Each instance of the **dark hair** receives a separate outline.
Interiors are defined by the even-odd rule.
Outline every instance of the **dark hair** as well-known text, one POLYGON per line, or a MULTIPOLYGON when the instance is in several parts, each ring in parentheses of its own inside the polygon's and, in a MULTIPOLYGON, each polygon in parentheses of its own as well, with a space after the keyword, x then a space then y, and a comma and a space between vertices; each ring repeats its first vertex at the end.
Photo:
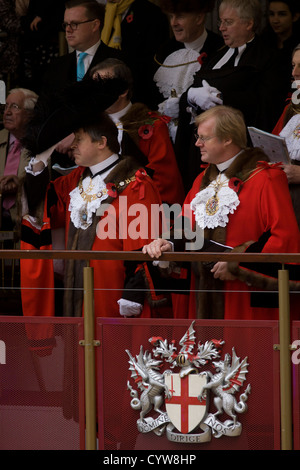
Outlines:
MULTIPOLYGON (((280 0, 283 3, 287 5, 292 15, 293 16, 300 12, 300 9, 299 0, 280 0)), ((270 6, 270 2, 271 3, 279 0, 270 0, 268 2, 268 7, 270 6)))
POLYGON ((160 0, 160 6, 163 12, 167 14, 170 13, 184 13, 197 12, 206 13, 214 10, 215 0, 160 0))
POLYGON ((105 7, 103 4, 99 4, 96 0, 68 0, 65 4, 65 8, 68 9, 73 8, 79 6, 83 6, 86 10, 86 14, 88 19, 99 19, 100 23, 100 30, 101 30, 104 24, 105 12, 105 7))
POLYGON ((90 72, 90 76, 93 77, 94 74, 102 70, 109 69, 113 69, 113 77, 122 80, 124 84, 128 86, 128 96, 127 94, 128 99, 131 99, 133 92, 133 78, 132 73, 129 67, 122 61, 118 59, 114 58, 108 58, 99 63, 92 68, 90 72))
POLYGON ((107 145, 110 150, 114 153, 118 154, 120 151, 120 146, 118 140, 118 130, 115 124, 107 114, 104 112, 97 115, 97 119, 92 123, 87 124, 82 126, 83 131, 87 133, 90 137, 93 142, 99 141, 102 137, 106 137, 107 141, 107 145))

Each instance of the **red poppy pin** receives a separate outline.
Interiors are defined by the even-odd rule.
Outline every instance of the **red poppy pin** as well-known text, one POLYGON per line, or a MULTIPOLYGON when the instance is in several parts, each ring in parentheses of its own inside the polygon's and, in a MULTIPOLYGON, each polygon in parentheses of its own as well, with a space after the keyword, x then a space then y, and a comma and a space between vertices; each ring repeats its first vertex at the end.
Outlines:
POLYGON ((126 17, 126 19, 127 23, 131 23, 133 20, 133 13, 132 13, 130 14, 126 17))
POLYGON ((243 184, 243 181, 240 179, 236 177, 232 177, 229 181, 228 183, 228 187, 237 193, 239 192, 243 184))
POLYGON ((107 183, 106 186, 108 196, 115 198, 117 197, 117 189, 115 184, 113 183, 107 183))
POLYGON ((203 64, 207 57, 207 53, 204 52, 202 53, 198 56, 197 60, 201 66, 203 64))
POLYGON ((142 126, 138 129, 138 134, 142 139, 146 140, 151 138, 153 134, 153 126, 149 124, 146 124, 142 126))

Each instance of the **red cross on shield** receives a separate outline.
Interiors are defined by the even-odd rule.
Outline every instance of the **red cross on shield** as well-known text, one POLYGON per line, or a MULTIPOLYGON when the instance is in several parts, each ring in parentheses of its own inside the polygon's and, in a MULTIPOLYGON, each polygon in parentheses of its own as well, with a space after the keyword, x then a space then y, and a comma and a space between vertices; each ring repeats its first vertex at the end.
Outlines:
POLYGON ((169 418, 178 431, 184 434, 186 434, 194 430, 200 423, 203 419, 206 413, 207 406, 206 399, 199 400, 198 397, 201 393, 203 388, 207 381, 206 375, 190 374, 182 378, 178 373, 165 375, 165 382, 173 396, 169 399, 165 399, 166 410, 169 418))

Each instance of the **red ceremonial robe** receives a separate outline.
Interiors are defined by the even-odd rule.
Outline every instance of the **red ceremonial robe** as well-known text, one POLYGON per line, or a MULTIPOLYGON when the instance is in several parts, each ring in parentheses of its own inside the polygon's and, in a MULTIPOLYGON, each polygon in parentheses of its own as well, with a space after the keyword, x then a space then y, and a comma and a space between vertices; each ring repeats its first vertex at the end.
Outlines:
MULTIPOLYGON (((238 195, 240 203, 233 213, 228 215, 229 219, 226 228, 226 239, 221 241, 231 247, 237 247, 251 241, 256 241, 265 233, 270 231, 270 236, 262 249, 263 253, 298 253, 300 246, 300 235, 292 205, 285 173, 279 168, 266 162, 259 162, 242 184, 238 195)), ((224 319, 278 319, 278 308, 251 307, 251 294, 252 288, 239 280, 224 282, 224 319)), ((195 285, 195 276, 192 275, 190 296, 175 296, 174 314, 175 318, 207 318, 206 311, 197 312, 197 294, 193 292, 195 285)), ((184 215, 189 217, 193 228, 196 219, 189 206, 191 202, 199 191, 206 172, 202 172, 196 179, 184 202, 186 210, 184 215)), ((236 159, 232 165, 243 167, 242 161, 250 161, 253 155, 247 150, 236 159)), ((253 153, 258 153, 258 149, 254 149, 253 153)), ((206 276, 213 276, 207 271, 206 276)), ((259 153, 256 160, 260 160, 259 153)))
POLYGON ((135 103, 121 120, 123 127, 149 162, 145 166, 153 171, 153 180, 159 190, 162 202, 169 204, 182 204, 185 196, 182 179, 177 163, 175 154, 172 142, 170 138, 167 124, 170 118, 151 111, 142 103, 135 103))
MULTIPOLYGON (((157 189, 151 178, 142 170, 134 169, 130 158, 122 160, 111 172, 105 180, 114 183, 119 190, 112 186, 108 213, 103 216, 94 216, 93 226, 86 230, 76 229, 70 220, 69 206, 70 202, 70 192, 76 188, 85 168, 79 167, 68 175, 59 178, 50 184, 47 194, 45 209, 44 222, 40 234, 25 217, 23 224, 22 249, 51 249, 50 229, 64 227, 66 235, 66 249, 86 249, 84 245, 90 246, 92 251, 128 251, 139 250, 157 236, 161 230, 160 217, 151 217, 151 209, 152 205, 160 206, 161 200, 157 189)), ((51 260, 21 260, 21 274, 23 314, 29 316, 54 315, 54 283, 53 264, 51 260), (48 289, 41 291, 41 287, 48 289)), ((108 317, 120 317, 117 300, 121 298, 125 277, 125 267, 123 261, 103 260, 92 260, 89 265, 94 268, 95 308, 95 316, 108 317)), ((142 315, 144 317, 150 316, 150 309, 145 306, 142 315)), ((77 313, 70 312, 66 315, 78 315, 78 309, 78 305, 73 305, 74 310, 77 309, 77 313)), ((79 311, 82 312, 82 300, 81 298, 79 311)), ((64 287, 68 290, 68 278, 64 287)), ((82 276, 82 264, 79 268, 82 276)))

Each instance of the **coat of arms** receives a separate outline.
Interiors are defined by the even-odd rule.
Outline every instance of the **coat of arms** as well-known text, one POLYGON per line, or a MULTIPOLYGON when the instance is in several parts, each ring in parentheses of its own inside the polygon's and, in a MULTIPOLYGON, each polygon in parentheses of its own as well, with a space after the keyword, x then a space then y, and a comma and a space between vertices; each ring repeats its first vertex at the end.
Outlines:
POLYGON ((237 419, 237 413, 243 413, 247 411, 247 401, 251 390, 250 383, 238 399, 234 396, 244 384, 248 370, 247 356, 241 361, 232 347, 232 354, 227 354, 221 359, 221 352, 224 344, 222 340, 211 340, 204 343, 198 342, 195 354, 196 340, 193 321, 179 343, 182 349, 178 352, 173 339, 170 343, 160 337, 153 337, 148 340, 152 346, 152 352, 146 351, 141 347, 138 355, 134 356, 127 350, 130 365, 131 377, 135 382, 137 390, 128 382, 131 398, 131 407, 140 412, 137 422, 138 430, 143 433, 153 432, 161 437, 165 432, 168 439, 175 442, 197 443, 210 441, 212 435, 217 438, 224 435, 233 437, 241 434, 242 428, 241 423, 237 419), (215 413, 209 413, 209 395, 211 390, 215 396, 214 399, 215 413), (216 417, 225 413, 229 418, 222 422, 216 417), (216 373, 204 369, 210 362, 216 373), (168 364, 170 368, 161 371, 162 367, 168 364), (172 372, 176 368, 178 372, 172 372))

